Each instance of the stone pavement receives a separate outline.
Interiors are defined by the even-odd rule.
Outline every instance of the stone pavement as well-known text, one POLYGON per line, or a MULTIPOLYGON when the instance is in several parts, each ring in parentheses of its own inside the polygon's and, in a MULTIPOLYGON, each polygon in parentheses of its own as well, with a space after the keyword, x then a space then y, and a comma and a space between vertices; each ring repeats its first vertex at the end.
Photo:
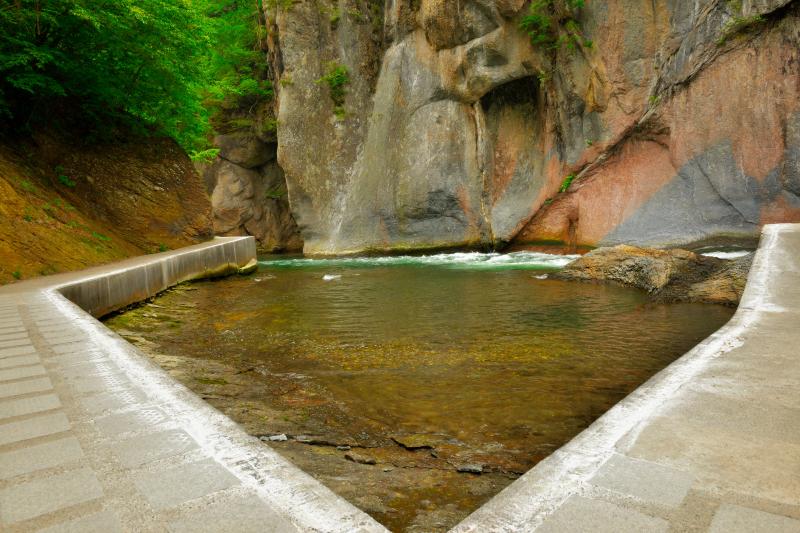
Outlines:
POLYGON ((249 237, 243 254, 242 239, 221 239, 179 251, 149 256, 77 273, 39 279, 0 288, 0 530, 63 532, 167 531, 182 532, 386 531, 380 525, 272 451, 157 368, 131 346, 57 292, 67 287, 79 293, 85 280, 90 280, 91 291, 80 296, 92 302, 146 297, 140 284, 153 284, 154 273, 167 273, 148 293, 191 276, 192 271, 213 270, 228 261, 242 267, 256 252, 249 237), (107 294, 92 294, 99 286, 106 286, 107 294))
POLYGON ((766 226, 742 301, 732 321, 632 393, 565 446, 520 478, 452 530, 459 533, 495 531, 580 532, 707 532, 800 533, 800 224, 766 226))

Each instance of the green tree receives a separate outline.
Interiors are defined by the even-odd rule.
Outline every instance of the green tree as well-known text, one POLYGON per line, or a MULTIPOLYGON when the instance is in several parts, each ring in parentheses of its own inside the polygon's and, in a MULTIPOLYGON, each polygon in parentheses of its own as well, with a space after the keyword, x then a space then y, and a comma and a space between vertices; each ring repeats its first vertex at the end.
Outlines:
POLYGON ((206 148, 210 117, 223 102, 235 103, 251 95, 270 96, 271 88, 263 73, 256 72, 261 10, 260 0, 0 0, 0 115, 17 127, 29 127, 62 115, 79 116, 82 123, 95 131, 108 131, 120 126, 137 132, 171 136, 189 150, 206 148))

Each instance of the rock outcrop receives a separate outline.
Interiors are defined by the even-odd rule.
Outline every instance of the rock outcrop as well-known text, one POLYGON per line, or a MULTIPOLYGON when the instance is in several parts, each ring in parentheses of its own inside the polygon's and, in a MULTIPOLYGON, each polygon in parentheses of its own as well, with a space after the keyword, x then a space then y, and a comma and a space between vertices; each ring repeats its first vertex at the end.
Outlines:
POLYGON ((215 144, 220 150, 218 159, 210 165, 200 166, 211 199, 214 231, 216 235, 254 235, 260 249, 269 252, 302 250, 303 243, 289 208, 286 184, 282 170, 276 160, 276 142, 266 142, 253 134, 250 128, 215 137, 215 144))
POLYGON ((640 248, 626 245, 619 245, 614 247, 599 248, 572 262, 562 270, 550 276, 555 279, 570 280, 612 282, 639 288, 647 292, 657 301, 714 303, 734 306, 738 304, 745 286, 753 255, 749 254, 734 260, 721 259, 700 255, 690 251, 679 249, 664 250, 640 248))
POLYGON ((285 175, 289 207, 309 254, 448 247, 497 247, 509 243, 559 241, 586 246, 629 242, 652 246, 683 245, 709 240, 754 238, 763 223, 800 220, 800 10, 797 0, 744 0, 587 2, 579 21, 585 37, 594 43, 556 49, 534 46, 518 25, 528 6, 520 0, 388 0, 383 10, 364 0, 308 0, 273 4, 266 12, 270 24, 269 55, 276 88, 277 161, 285 175), (333 94, 324 77, 335 67, 348 69, 343 94, 333 94), (566 193, 557 193, 567 175, 578 177, 566 193))

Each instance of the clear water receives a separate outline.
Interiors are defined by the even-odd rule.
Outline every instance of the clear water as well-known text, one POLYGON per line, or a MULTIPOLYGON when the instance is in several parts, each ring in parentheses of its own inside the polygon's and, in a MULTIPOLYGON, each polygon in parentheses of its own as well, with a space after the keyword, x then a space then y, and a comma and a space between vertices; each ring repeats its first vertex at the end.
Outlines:
MULTIPOLYGON (((435 444, 432 462, 442 460, 442 475, 425 490, 385 481, 394 496, 383 497, 384 508, 369 512, 395 530, 412 530, 422 501, 458 501, 452 520, 460 519, 493 494, 475 493, 470 475, 452 473, 465 462, 507 476, 492 488, 498 490, 581 431, 616 402, 726 322, 733 312, 726 307, 695 304, 653 304, 639 291, 622 287, 545 279, 547 271, 567 263, 572 257, 523 252, 505 255, 472 253, 318 260, 266 256, 255 275, 193 284, 193 291, 169 294, 159 300, 160 312, 180 324, 170 329, 140 326, 119 316, 108 324, 143 335, 170 354, 255 368, 268 381, 249 392, 247 402, 263 402, 277 409, 302 409, 304 418, 295 422, 297 433, 326 432, 367 447, 379 460, 376 468, 401 460, 387 452, 395 436, 420 436, 435 444), (269 379, 292 377, 306 394, 293 402, 274 392, 269 379), (189 308, 189 314, 169 312, 189 308)), ((358 497, 321 466, 317 476, 348 498, 358 497)), ((287 431, 279 423, 265 422, 265 431, 287 431)), ((331 454, 330 461, 343 461, 342 455, 331 454)), ((366 477, 378 470, 363 469, 366 477)))

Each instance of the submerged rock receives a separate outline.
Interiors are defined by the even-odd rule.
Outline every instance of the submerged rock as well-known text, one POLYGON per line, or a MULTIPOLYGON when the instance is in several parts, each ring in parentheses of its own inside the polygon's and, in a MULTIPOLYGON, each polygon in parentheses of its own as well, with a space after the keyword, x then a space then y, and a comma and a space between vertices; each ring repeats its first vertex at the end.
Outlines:
POLYGON ((457 467, 457 471, 461 473, 466 473, 479 474, 483 473, 483 466, 479 464, 464 464, 466 465, 461 465, 457 467))
POLYGON ((431 449, 445 441, 444 437, 438 435, 424 434, 409 434, 405 435, 392 435, 391 439, 400 446, 408 450, 431 449))
POLYGON ((345 454, 345 459, 352 461, 356 463, 368 465, 374 465, 378 463, 375 458, 357 453, 352 451, 345 454))
POLYGON ((658 301, 714 303, 735 306, 740 300, 752 262, 753 254, 732 260, 710 257, 679 249, 665 250, 620 245, 615 247, 599 248, 572 262, 561 271, 552 275, 554 279, 592 281, 606 281, 619 283, 643 289, 658 301))

